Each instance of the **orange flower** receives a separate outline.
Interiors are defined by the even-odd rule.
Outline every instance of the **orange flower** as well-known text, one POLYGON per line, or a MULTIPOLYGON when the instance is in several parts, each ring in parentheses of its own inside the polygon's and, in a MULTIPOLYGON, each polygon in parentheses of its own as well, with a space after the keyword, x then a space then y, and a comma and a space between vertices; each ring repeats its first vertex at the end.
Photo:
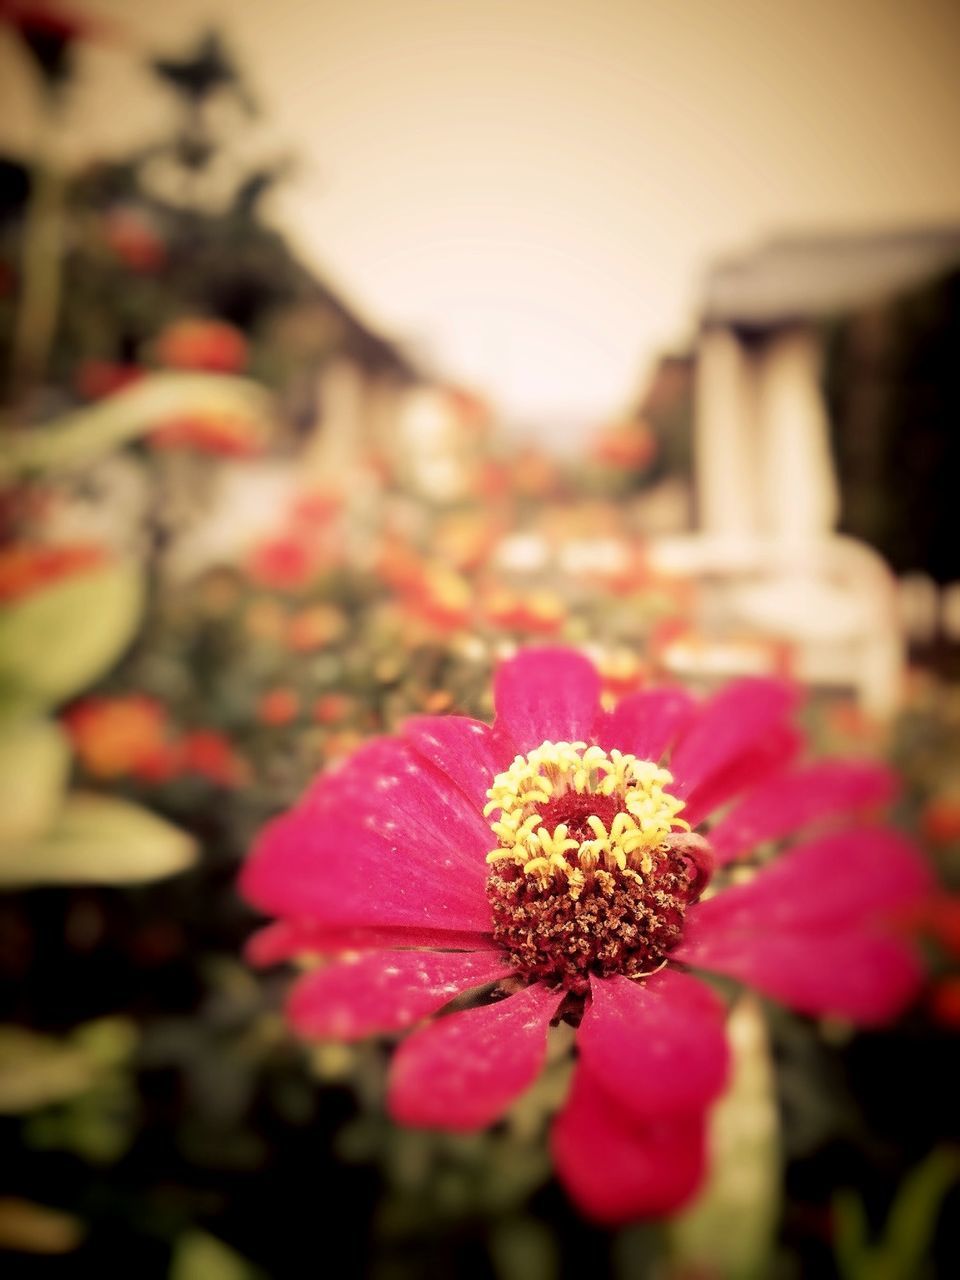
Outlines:
POLYGON ((612 651, 599 659, 598 666, 602 682, 602 693, 617 699, 627 694, 637 691, 644 683, 648 674, 646 666, 640 658, 631 650, 624 649, 612 651))
POLYGON ((423 559, 408 545, 400 539, 393 537, 387 537, 380 547, 375 570, 379 577, 389 586, 402 591, 419 589, 425 571, 423 559))
POLYGON ((432 540, 438 554, 455 568, 467 572, 479 568, 488 558, 500 534, 496 521, 491 519, 489 513, 471 513, 454 514, 439 522, 435 528, 432 540))
POLYGON ((454 704, 454 696, 450 691, 442 689, 430 691, 423 699, 423 711, 431 715, 441 715, 450 712, 454 704))
POLYGON ((296 652, 309 652, 332 643, 342 637, 347 627, 347 621, 342 611, 334 606, 327 604, 317 604, 292 616, 288 625, 287 640, 289 647, 296 652))
POLYGON ((233 326, 223 321, 204 318, 188 318, 176 322, 166 328, 156 340, 155 355, 160 364, 174 369, 227 373, 237 373, 246 366, 248 358, 248 343, 243 334, 233 326))
POLYGON ((559 487, 560 476, 556 463, 544 452, 533 446, 528 446, 519 451, 509 472, 510 479, 515 492, 525 497, 539 499, 545 498, 556 492, 559 487))
POLYGON ((317 489, 304 492, 295 499, 291 511, 291 521, 294 527, 309 529, 322 528, 329 524, 342 507, 342 498, 338 494, 317 489))
POLYGON ((318 723, 324 725, 332 725, 344 722, 355 709, 355 700, 346 694, 338 693, 327 693, 317 698, 313 705, 312 714, 314 720, 318 723))
POLYGON ((78 544, 49 545, 12 544, 0 550, 0 602, 11 603, 61 579, 103 566, 109 560, 104 548, 95 544, 78 544))
POLYGON ((342 730, 331 735, 326 739, 325 748, 325 756, 328 764, 347 757, 357 750, 363 741, 363 736, 351 730, 342 730))
POLYGON ((468 582, 459 574, 443 566, 428 566, 423 572, 415 590, 409 593, 407 602, 413 613, 419 618, 442 630, 454 630, 465 625, 469 620, 472 604, 472 593, 468 582))
POLYGON ((492 416, 490 406, 479 394, 461 387, 447 387, 446 392, 448 404, 455 421, 468 435, 483 436, 490 424, 492 416))
POLYGON ((64 714, 63 722, 84 768, 93 776, 105 779, 136 775, 147 781, 163 781, 177 771, 176 754, 169 736, 169 722, 165 708, 156 700, 142 693, 116 697, 90 697, 76 704, 64 714))
POLYGON ((653 463, 657 452, 657 440, 647 424, 641 421, 614 424, 602 429, 593 444, 592 452, 596 462, 619 470, 644 471, 653 463))
POLYGON ((257 719, 263 724, 273 727, 285 726, 295 720, 300 710, 300 701, 296 692, 288 687, 278 687, 264 693, 259 700, 257 708, 257 719))
POLYGON ((473 488, 477 497, 487 501, 497 501, 505 498, 512 492, 511 470, 504 464, 495 460, 491 460, 478 467, 475 473, 473 488))
POLYGON ((488 596, 486 604, 486 616, 493 625, 509 630, 542 636, 554 634, 561 629, 567 618, 566 606, 557 594, 546 590, 536 591, 521 595, 500 588, 488 596))

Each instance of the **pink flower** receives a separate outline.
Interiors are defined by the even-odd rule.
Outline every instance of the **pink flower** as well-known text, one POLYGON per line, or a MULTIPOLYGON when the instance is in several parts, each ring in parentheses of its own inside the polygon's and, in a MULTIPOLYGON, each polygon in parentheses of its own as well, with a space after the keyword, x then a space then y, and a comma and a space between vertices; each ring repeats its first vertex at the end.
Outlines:
POLYGON ((252 940, 251 957, 262 964, 313 951, 329 959, 296 982, 288 1009, 294 1027, 304 1036, 349 1040, 413 1029, 393 1057, 387 1105, 403 1124, 469 1132, 491 1124, 534 1081, 543 1063, 549 1027, 562 1019, 577 1027, 577 1060, 570 1093, 553 1127, 552 1146, 559 1175, 584 1213, 605 1223, 673 1211, 693 1194, 705 1173, 705 1120, 728 1075, 723 1003, 692 970, 725 975, 809 1015, 833 1015, 870 1026, 892 1018, 914 997, 922 975, 912 945, 893 920, 929 892, 925 865, 906 838, 863 817, 892 797, 894 779, 879 765, 838 761, 798 764, 802 740, 791 722, 797 692, 783 681, 739 680, 700 704, 681 688, 649 688, 623 698, 611 713, 599 708, 600 676, 588 660, 564 648, 529 649, 499 668, 495 682, 496 721, 492 727, 463 717, 413 717, 398 736, 375 739, 313 784, 296 808, 265 828, 242 875, 243 893, 277 921, 252 940), (802 841, 741 884, 723 885, 726 868, 797 834, 802 841), (481 993, 472 1007, 426 1022, 464 991, 481 993), (722 892, 702 897, 712 871, 722 892))

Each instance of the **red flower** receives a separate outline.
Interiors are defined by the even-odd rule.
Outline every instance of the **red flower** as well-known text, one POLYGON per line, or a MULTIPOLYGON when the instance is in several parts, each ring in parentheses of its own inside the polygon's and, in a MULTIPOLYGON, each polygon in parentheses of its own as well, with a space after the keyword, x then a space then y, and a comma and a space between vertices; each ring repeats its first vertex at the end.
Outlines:
POLYGON ((928 1006, 934 1020, 943 1027, 952 1030, 960 1029, 960 976, 952 975, 941 979, 931 987, 927 997, 928 1006))
POLYGON ((262 586, 280 590, 295 590, 305 587, 316 577, 320 567, 319 558, 315 550, 298 534, 283 533, 260 541, 250 552, 247 559, 247 571, 251 579, 262 586))
POLYGON ((171 324, 159 336, 156 343, 156 357, 162 365, 175 369, 228 373, 238 372, 246 366, 248 355, 248 344, 243 334, 233 326, 225 322, 206 318, 187 318, 171 324))
POLYGON ((679 688, 650 688, 626 697, 609 714, 599 707, 599 674, 586 659, 567 649, 528 650, 499 668, 494 727, 461 717, 413 717, 398 736, 375 739, 313 785, 297 807, 265 828, 242 875, 244 895, 279 920, 254 939, 250 955, 261 963, 312 951, 332 958, 297 982, 288 1008, 294 1027, 305 1036, 351 1039, 415 1028, 394 1056, 387 1102, 401 1124, 472 1131, 494 1122, 541 1070, 549 1027, 561 1019, 578 1026, 576 1075, 551 1137, 559 1175, 586 1214, 607 1222, 673 1211, 695 1192, 705 1172, 705 1117, 728 1072, 723 1004, 690 969, 726 975, 810 1015, 833 1015, 872 1025, 895 1016, 915 994, 922 976, 913 946, 890 921, 929 892, 925 866, 908 840, 861 817, 892 797, 893 778, 882 766, 838 761, 797 765, 802 738, 790 723, 796 692, 781 680, 738 680, 701 704, 679 688), (805 840, 746 882, 723 885, 725 867, 800 832, 805 840), (483 990, 487 1002, 418 1026, 462 992, 483 990), (723 891, 700 901, 713 868, 723 891))
POLYGON ((102 235, 107 246, 118 259, 133 272, 146 273, 157 271, 165 264, 167 253, 164 241, 148 212, 133 205, 119 205, 105 212, 102 223, 102 235))
POLYGON ((100 22, 53 4, 44 3, 39 0, 0 0, 0 19, 23 33, 31 35, 48 35, 68 42, 77 39, 84 39, 105 29, 100 22))
POLYGON ((125 388, 143 377, 144 371, 141 366, 100 359, 89 359, 82 362, 77 368, 74 374, 74 384, 78 394, 85 400, 98 400, 125 388))
POLYGON ((64 80, 71 70, 70 56, 73 44, 79 40, 106 36, 110 29, 102 22, 39 0, 0 0, 0 22, 8 24, 20 36, 47 82, 52 86, 64 80))
POLYGON ((240 786, 249 780, 249 768, 246 761, 236 753, 228 737, 214 730, 198 729, 185 734, 180 745, 180 764, 182 772, 195 774, 217 785, 229 788, 240 786))
POLYGON ((926 839, 933 845, 948 845, 960 839, 960 796, 953 794, 943 794, 933 798, 925 805, 921 817, 921 829, 926 839))

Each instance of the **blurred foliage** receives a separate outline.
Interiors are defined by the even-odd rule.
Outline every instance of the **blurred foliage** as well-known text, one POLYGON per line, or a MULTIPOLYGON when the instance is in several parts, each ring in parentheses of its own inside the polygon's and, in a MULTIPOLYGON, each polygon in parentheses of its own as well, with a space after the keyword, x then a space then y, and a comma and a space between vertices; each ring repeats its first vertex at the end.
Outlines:
POLYGON ((0 710, 9 714, 58 704, 77 693, 109 668, 129 644, 140 622, 143 605, 143 579, 136 566, 107 564, 74 578, 67 578, 6 607, 0 621, 0 710))
POLYGON ((861 1198, 852 1189, 837 1192, 834 1201, 837 1261, 843 1280, 920 1280, 932 1274, 931 1245, 937 1215, 946 1194, 960 1177, 960 1150, 938 1147, 905 1178, 892 1203, 880 1238, 872 1243, 867 1213, 861 1198))
POLYGON ((264 437, 271 417, 270 400, 263 388, 245 379, 199 373, 163 372, 145 376, 94 405, 76 409, 55 421, 44 423, 41 430, 9 437, 0 463, 7 475, 68 470, 92 461, 100 456, 152 432, 165 423, 188 415, 198 418, 227 418, 247 425, 255 437, 264 437))
POLYGON ((263 1274, 251 1266, 235 1252, 211 1235, 200 1231, 190 1231, 177 1242, 170 1270, 170 1280, 255 1280, 263 1274))
POLYGON ((711 1114, 711 1169, 707 1183, 692 1205, 671 1221, 668 1230, 672 1260, 681 1266, 713 1269, 727 1280, 758 1280, 767 1275, 780 1207, 781 1159, 778 1142, 779 1119, 774 1090, 774 1076, 765 1023, 759 1001, 744 994, 732 1008, 728 1022, 728 1034, 734 1057, 730 1086, 711 1114))

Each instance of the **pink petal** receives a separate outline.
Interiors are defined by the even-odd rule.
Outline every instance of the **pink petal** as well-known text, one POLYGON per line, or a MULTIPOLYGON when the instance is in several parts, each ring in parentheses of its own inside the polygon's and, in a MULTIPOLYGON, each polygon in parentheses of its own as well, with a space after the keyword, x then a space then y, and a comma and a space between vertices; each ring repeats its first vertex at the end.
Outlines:
POLYGON ((320 926, 307 921, 282 919, 258 929, 247 941, 244 952, 248 963, 256 967, 268 967, 305 954, 335 954, 342 951, 387 948, 434 948, 445 951, 495 951, 500 949, 491 936, 470 931, 434 930, 393 926, 332 928, 320 926))
POLYGON ((497 715, 496 730, 509 736, 515 742, 518 753, 525 754, 545 741, 590 741, 599 713, 600 678, 592 663, 574 650, 554 647, 526 649, 499 668, 495 677, 494 690, 497 715))
POLYGON ((795 930, 776 933, 718 933, 686 943, 672 955, 700 968, 729 975, 805 1014, 842 1016, 865 1025, 881 1024, 898 1015, 919 992, 924 975, 915 950, 905 940, 864 930, 819 933, 795 930))
POLYGON ((703 983, 688 975, 667 969, 641 983, 621 976, 591 981, 592 1002, 583 1017, 577 1042, 584 1063, 616 1102, 635 1120, 651 1120, 666 1114, 701 1108, 720 1093, 726 1080, 728 1058, 723 1005, 703 983))
POLYGON ((674 740, 687 726, 695 713, 696 702, 684 689, 676 686, 666 686, 642 691, 622 698, 613 711, 603 719, 597 742, 607 750, 616 748, 625 753, 631 753, 641 759, 657 761, 664 755, 674 740))
POLYGON ((581 1062, 575 1073, 569 1099, 553 1127, 551 1146, 559 1176, 582 1213, 607 1226, 667 1214, 679 1209, 698 1190, 706 1170, 705 1113, 700 1109, 659 1117, 642 1123, 611 1098, 585 1062, 581 1062))
POLYGON ((454 716, 416 716, 408 719, 402 727, 403 736, 419 754, 447 776, 481 812, 486 802, 486 794, 496 774, 507 768, 518 751, 513 741, 494 733, 490 726, 466 717, 454 716))
POLYGON ((821 821, 887 805, 897 792, 897 777, 885 766, 868 762, 839 760, 822 761, 774 778, 750 792, 710 832, 710 844, 718 864, 722 865, 761 843, 778 839, 821 821))
POLYGON ((735 977, 804 1012, 841 1015, 866 1023, 881 1022, 898 1013, 915 994, 922 974, 912 946, 892 933, 892 925, 928 896, 932 879, 915 846, 895 831, 878 828, 835 833, 789 852, 746 885, 735 887, 689 910, 683 941, 670 958, 735 977))
POLYGON ((440 771, 399 740, 386 738, 369 743, 338 769, 322 775, 295 810, 265 827, 241 876, 240 891, 265 912, 304 918, 323 926, 393 925, 488 932, 491 921, 484 891, 486 872, 485 855, 493 843, 491 833, 478 808, 440 771))
POLYGON ((314 927, 398 926, 489 933, 493 921, 484 893, 485 865, 475 856, 471 867, 458 866, 457 831, 450 832, 450 848, 437 850, 433 843, 407 835, 402 842, 352 820, 337 820, 324 813, 315 817, 301 807, 269 824, 260 835, 241 874, 240 889, 247 899, 266 913, 306 918, 314 927))
POLYGON ((287 1013, 296 1031, 303 1036, 352 1041, 371 1035, 399 1031, 440 1008, 461 992, 499 980, 511 973, 504 956, 490 953, 449 953, 399 951, 369 953, 339 961, 309 973, 297 982, 290 997, 287 1013))
POLYGON ((313 814, 328 813, 338 820, 351 819, 382 832, 411 837, 421 844, 426 841, 436 853, 452 853, 462 865, 469 866, 476 857, 482 862, 490 846, 490 829, 482 813, 482 803, 465 795, 446 773, 432 765, 401 738, 381 737, 366 744, 339 766, 320 775, 297 806, 313 814))
POLYGON ((803 735, 789 723, 783 723, 772 727, 753 747, 733 759, 726 767, 711 775, 688 795, 687 804, 681 816, 695 826, 724 804, 746 790, 764 785, 790 765, 800 753, 805 743, 803 735))
POLYGON ((500 1002, 450 1015, 413 1033, 394 1054, 389 1083, 388 1106, 398 1123, 464 1132, 480 1129, 496 1120, 520 1092, 533 1082, 544 1060, 548 1026, 564 994, 537 983, 500 1002))
POLYGON ((793 710, 798 698, 796 687, 784 681, 752 677, 735 681, 719 691, 705 704, 673 751, 669 767, 676 781, 675 791, 688 798, 709 779, 727 769, 739 758, 753 751, 774 728, 782 724, 793 710))
POLYGON ((932 885, 929 869, 916 847, 900 833, 888 828, 864 828, 830 834, 789 851, 759 873, 751 883, 730 888, 693 907, 688 914, 684 941, 694 935, 702 939, 715 932, 797 929, 825 931, 886 915, 898 915, 926 897, 932 885))

